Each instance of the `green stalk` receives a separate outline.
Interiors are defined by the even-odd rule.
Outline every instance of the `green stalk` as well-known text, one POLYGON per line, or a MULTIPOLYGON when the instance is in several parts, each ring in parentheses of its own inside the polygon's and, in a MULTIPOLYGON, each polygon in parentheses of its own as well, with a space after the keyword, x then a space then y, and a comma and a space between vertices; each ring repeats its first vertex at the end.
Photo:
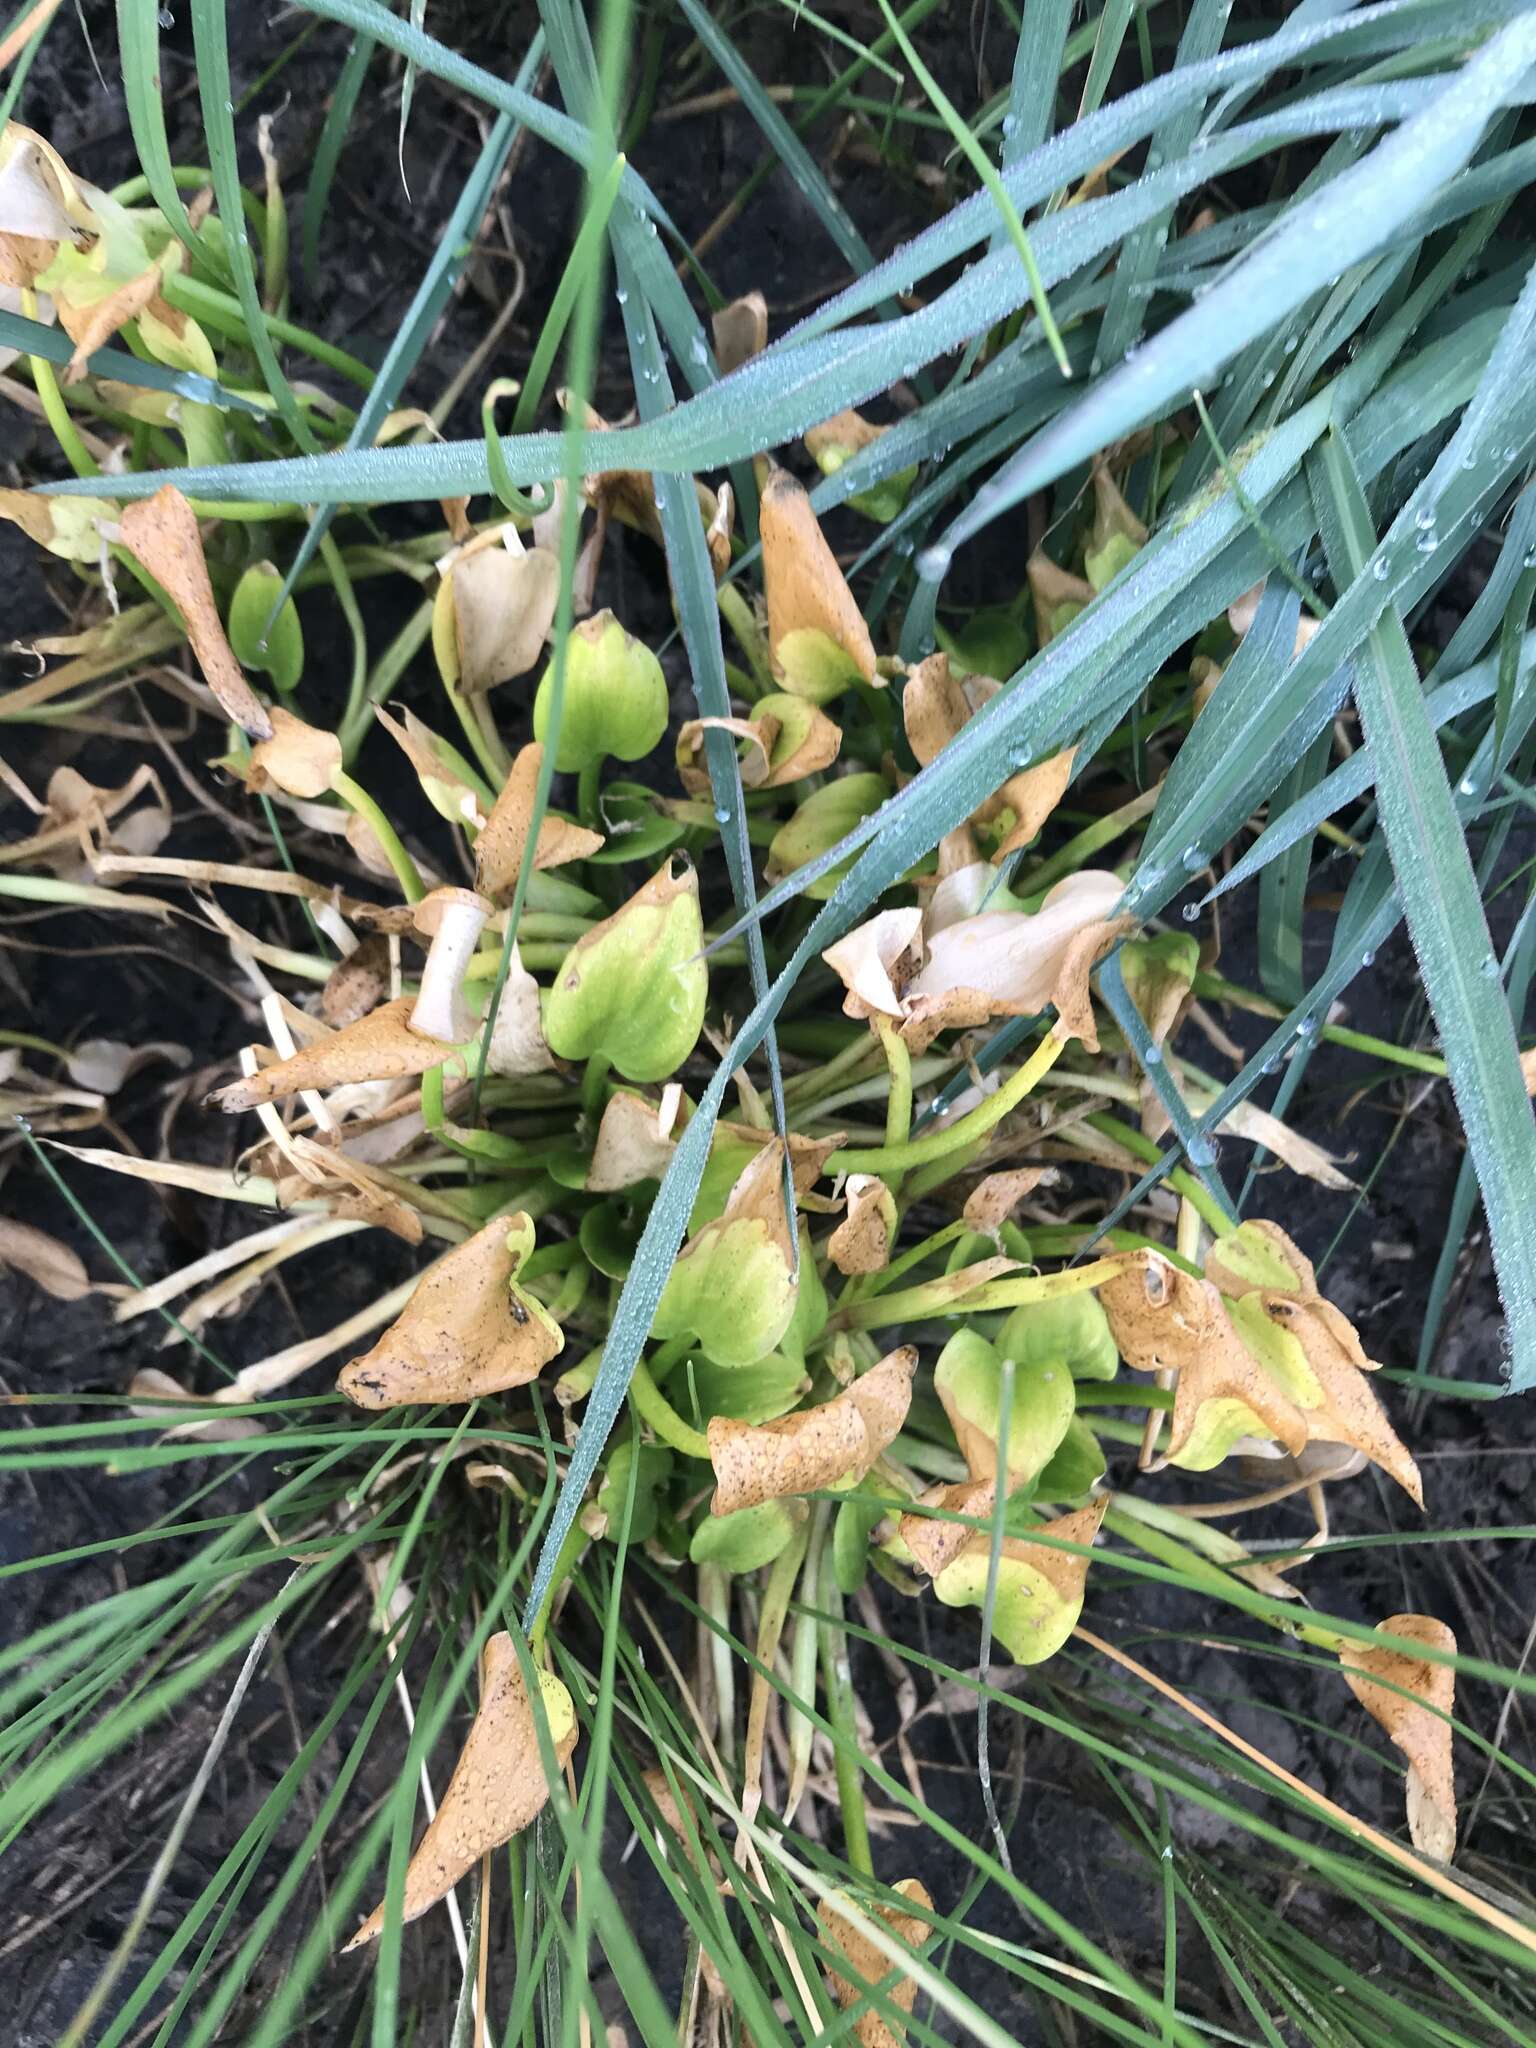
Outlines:
POLYGON ((629 1395, 638 1413, 660 1439, 685 1456, 706 1462, 710 1462, 710 1450, 707 1437, 684 1421, 656 1385, 644 1361, 636 1361, 629 1389, 629 1395))
POLYGON ((881 1173, 926 1165, 950 1156, 992 1130, 1028 1095, 1059 1058, 1067 1042, 1052 1031, 998 1091, 949 1127, 918 1139, 861 1150, 840 1150, 830 1156, 825 1169, 830 1174, 857 1172, 881 1173))
POLYGON ((393 870, 407 900, 412 903, 419 902, 426 892, 414 862, 381 808, 346 771, 338 771, 331 786, 340 799, 365 820, 373 831, 393 870))

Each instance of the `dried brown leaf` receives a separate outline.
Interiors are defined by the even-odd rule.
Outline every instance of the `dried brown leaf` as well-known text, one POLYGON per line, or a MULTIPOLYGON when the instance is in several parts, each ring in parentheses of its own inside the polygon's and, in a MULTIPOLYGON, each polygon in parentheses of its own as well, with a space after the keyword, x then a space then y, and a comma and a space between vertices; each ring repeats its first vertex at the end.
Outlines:
POLYGON ((268 713, 272 736, 254 745, 246 775, 246 787, 257 794, 274 787, 295 798, 314 799, 328 792, 343 764, 342 744, 334 733, 314 727, 279 705, 273 705, 268 713))
MULTIPOLYGON (((551 1788, 546 1778, 535 1712, 511 1637, 503 1631, 488 1638, 481 1655, 481 1703, 436 1813, 413 1852, 405 1873, 402 1918, 408 1924, 438 1902, 486 1855, 505 1844, 531 1824, 547 1802, 551 1788)), ((562 1768, 574 1749, 579 1733, 569 1692, 552 1675, 542 1671, 537 1676, 554 1755, 562 1768)), ((384 1906, 379 1905, 345 1946, 344 1953, 376 1939, 383 1927, 384 1906)))
POLYGON ((222 709, 255 740, 271 739, 274 729, 270 716, 248 683, 227 641, 215 602, 197 519, 187 498, 173 485, 165 485, 151 497, 124 507, 120 526, 124 546, 175 602, 206 681, 222 709))
POLYGON ((527 1384, 564 1347, 563 1333, 537 1302, 516 1286, 514 1277, 532 1243, 532 1223, 522 1214, 496 1218, 425 1271, 401 1314, 368 1353, 343 1368, 337 1388, 358 1406, 375 1411, 413 1402, 464 1402, 527 1384))
MULTIPOLYGON (((509 901, 520 873, 544 750, 540 743, 532 742, 520 749, 489 817, 475 844, 476 884, 481 893, 495 901, 509 901)), ((534 870, 543 870, 588 857, 604 844, 602 835, 547 811, 541 822, 534 853, 534 870)))
POLYGON ((76 1301, 92 1291, 94 1285, 78 1255, 71 1248, 40 1229, 16 1219, 0 1216, 0 1264, 23 1274, 56 1300, 76 1301))
POLYGON ((898 1434, 906 1418, 917 1359, 916 1347, 906 1346, 892 1352, 833 1399, 759 1426, 716 1415, 706 1427, 717 1486, 709 1512, 722 1517, 776 1498, 850 1485, 863 1477, 898 1434))
POLYGON ((726 376, 766 348, 768 339, 768 315, 766 302, 761 292, 755 290, 714 311, 711 321, 716 356, 722 378, 726 376))
POLYGON ((541 657, 553 623, 559 592, 559 555, 541 547, 514 551, 498 543, 468 549, 447 571, 460 670, 460 685, 468 693, 482 692, 530 670, 541 657))
MULTIPOLYGON (((834 1996, 842 2009, 867 1999, 870 1990, 885 1983, 896 1968, 882 1950, 838 1910, 837 1900, 848 1895, 835 1894, 818 1907, 818 1917, 829 1944, 841 1953, 851 1974, 848 1978, 829 1968, 826 1974, 834 1996)), ((860 1908, 867 1918, 879 1918, 900 1942, 916 1951, 932 1930, 929 1920, 885 1904, 871 1910, 866 1904, 860 1908)), ((854 2033, 860 2048, 899 2048, 906 2031, 892 2026, 880 2010, 870 2006, 854 2022, 854 2033)), ((921 1881, 913 1877, 895 1884, 893 1891, 925 1912, 932 1913, 934 1901, 921 1881)), ((916 1983, 908 1976, 898 1978, 885 1995, 890 2005, 909 2015, 915 2002, 916 1983)))
POLYGON ((416 998, 405 996, 383 1005, 339 1031, 208 1096, 208 1104, 234 1114, 311 1089, 321 1090, 356 1082, 397 1079, 420 1074, 441 1063, 448 1051, 443 1043, 412 1031, 409 1022, 416 998))
MULTIPOLYGON (((1418 1658, 1403 1650, 1373 1647, 1353 1641, 1340 1645, 1341 1672, 1353 1693, 1408 1760, 1406 1800, 1410 1836, 1416 1850, 1441 1862, 1451 1862, 1456 1847, 1457 1815, 1450 1718, 1455 1703, 1455 1672, 1453 1666, 1418 1658)), ((1379 1631, 1453 1656, 1458 1645, 1450 1626, 1432 1616, 1401 1612, 1378 1624, 1379 1631)))
POLYGON ((847 1215, 828 1240, 828 1253, 834 1266, 845 1275, 882 1271, 889 1262, 892 1237, 896 1226, 896 1205, 888 1187, 876 1174, 852 1174, 846 1184, 847 1215))
POLYGON ((1020 1201, 1025 1200, 1051 1171, 1046 1166, 1015 1169, 988 1175, 976 1184, 964 1203, 963 1220, 969 1229, 995 1238, 1002 1224, 1012 1213, 1020 1201))
POLYGON ((823 537, 807 492, 786 470, 774 469, 762 493, 760 527, 770 655, 776 676, 785 674, 779 653, 788 635, 808 632, 826 635, 866 681, 874 679, 877 657, 866 623, 828 543, 823 537))

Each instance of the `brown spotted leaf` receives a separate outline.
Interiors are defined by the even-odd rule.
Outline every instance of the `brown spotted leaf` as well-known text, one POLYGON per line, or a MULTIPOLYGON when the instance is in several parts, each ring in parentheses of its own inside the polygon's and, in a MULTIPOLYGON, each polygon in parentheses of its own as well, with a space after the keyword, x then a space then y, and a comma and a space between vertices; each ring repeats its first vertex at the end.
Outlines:
POLYGON ((234 1114, 311 1089, 323 1090, 351 1083, 416 1076, 441 1063, 449 1050, 441 1042, 412 1031, 409 1022, 416 998, 407 996, 383 1005, 342 1029, 208 1096, 208 1104, 234 1114))
POLYGON ((564 1346, 564 1334, 540 1304, 516 1285, 514 1277, 533 1247, 533 1227, 526 1214, 497 1217, 426 1270, 401 1314, 369 1352, 343 1368, 337 1388, 359 1407, 378 1410, 415 1402, 464 1402, 527 1384, 564 1346))
POLYGON ((760 527, 770 655, 774 670, 789 690, 823 703, 858 677, 873 681, 877 659, 868 628, 838 563, 820 529, 807 492, 786 470, 773 469, 761 497, 760 527))
POLYGON ((755 1425, 716 1415, 708 1423, 707 1436, 717 1484, 710 1512, 719 1517, 781 1497, 850 1485, 863 1477, 898 1434, 906 1418, 917 1357, 916 1348, 907 1345, 892 1352, 833 1399, 765 1424, 755 1425))
MULTIPOLYGON (((475 845, 477 888, 486 896, 499 901, 509 900, 521 869, 543 753, 542 744, 533 741, 519 750, 490 816, 475 845)), ((541 822, 534 853, 534 868, 541 871, 592 855, 604 844, 602 835, 547 811, 541 822)))
POLYGON ((892 1239, 897 1225, 896 1203, 881 1177, 871 1174, 852 1174, 846 1184, 847 1215, 828 1240, 828 1254, 834 1266, 844 1275, 863 1274, 882 1271, 889 1262, 892 1239))

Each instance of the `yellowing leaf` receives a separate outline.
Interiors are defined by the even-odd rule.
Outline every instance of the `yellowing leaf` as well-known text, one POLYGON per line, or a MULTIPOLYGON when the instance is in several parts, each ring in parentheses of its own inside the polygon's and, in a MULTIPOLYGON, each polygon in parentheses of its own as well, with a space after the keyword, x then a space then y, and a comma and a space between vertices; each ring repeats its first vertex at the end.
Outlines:
POLYGON ((831 550, 821 533, 807 492, 786 470, 774 469, 761 495, 760 526, 770 654, 774 672, 788 691, 823 704, 858 680, 872 681, 876 671, 876 652, 863 617, 831 550))
POLYGON ((525 1385, 563 1348, 564 1334, 540 1304, 515 1284, 515 1275, 533 1247, 533 1226, 526 1214, 497 1218, 426 1269, 402 1313, 367 1354, 343 1368, 337 1388, 359 1407, 376 1411, 414 1402, 464 1402, 525 1385))
MULTIPOLYGON (((1081 1612, 1090 1550, 1109 1504, 1102 1498, 1086 1507, 1042 1525, 1037 1535, 1080 1546, 1079 1552, 1058 1549, 1051 1543, 1004 1537, 997 1572, 993 1619, 994 1633, 1019 1664, 1037 1664, 1057 1653, 1070 1635, 1081 1612)), ((991 1568, 991 1532, 974 1532, 958 1556, 935 1577, 933 1591, 946 1605, 983 1607, 991 1568)))
MULTIPOLYGON (((955 675, 948 654, 940 651, 908 671, 901 701, 908 740, 920 765, 927 766, 982 706, 998 693, 1001 683, 979 674, 955 675)), ((997 820, 1006 829, 995 853, 999 860, 1033 840, 1059 802, 1069 782, 1076 749, 1068 748, 1009 778, 970 816, 977 826, 997 820)))
MULTIPOLYGON (((411 1857, 405 1873, 402 1920, 410 1923, 440 1900, 485 1856, 530 1826, 550 1797, 535 1715, 511 1637, 503 1631, 488 1638, 481 1655, 481 1701, 467 1739, 438 1808, 411 1857)), ((569 1692, 555 1677, 538 1672, 540 1704, 556 1759, 562 1767, 574 1749, 579 1733, 569 1692)), ((342 1952, 373 1942, 383 1929, 383 1904, 370 1914, 342 1952)))
POLYGON ((229 646, 214 599, 197 519, 187 498, 173 485, 165 485, 150 498, 123 507, 121 523, 122 542, 177 606, 207 683, 224 712, 256 740, 270 740, 274 730, 271 718, 251 688, 229 646))
MULTIPOLYGON (((1406 1651, 1348 1641, 1338 1651, 1344 1678, 1357 1698, 1407 1758, 1406 1805, 1411 1841, 1420 1852, 1442 1862, 1450 1862, 1456 1845, 1457 1817, 1450 1716, 1455 1702, 1455 1672, 1453 1666, 1414 1657, 1406 1651)), ((1456 1652, 1456 1637, 1448 1625, 1428 1615, 1401 1613, 1378 1623, 1379 1632, 1449 1654, 1456 1652)))
MULTIPOLYGON (((906 2031, 892 2026, 879 2008, 868 2003, 869 1992, 885 1983, 897 1969, 884 1952, 839 1909, 840 1900, 855 1906, 869 1919, 879 1919, 899 1942, 915 1952, 932 1930, 928 1920, 889 1904, 872 1908, 839 1891, 818 1906, 818 1919, 828 1943, 841 1954, 850 1975, 828 1968, 828 1983, 841 2009, 863 2003, 865 2007, 853 2025, 859 2048, 899 2048, 906 2031)), ((899 1975, 882 1998, 902 2013, 911 2014, 917 1986, 910 1976, 899 1975)), ((933 1900, 920 1880, 913 1878, 897 1882, 892 1891, 926 1913, 933 1912, 933 1900)))
POLYGON ((759 1426, 716 1415, 707 1424, 707 1437, 717 1482, 710 1513, 721 1517, 784 1496, 851 1486, 864 1476, 900 1431, 906 1417, 918 1352, 908 1345, 892 1352, 833 1399, 759 1426))

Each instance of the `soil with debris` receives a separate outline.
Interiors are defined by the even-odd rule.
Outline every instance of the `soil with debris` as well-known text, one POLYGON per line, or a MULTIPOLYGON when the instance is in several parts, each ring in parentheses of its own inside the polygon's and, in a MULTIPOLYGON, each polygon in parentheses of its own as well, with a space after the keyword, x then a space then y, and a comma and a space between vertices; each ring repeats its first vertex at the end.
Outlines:
MULTIPOLYGON (((251 1032, 251 1013, 212 937, 179 916, 166 924, 20 906, 0 918, 0 1008, 16 1027, 70 1043, 95 1036, 184 1046, 188 1066, 150 1065, 115 1096, 104 1143, 228 1163, 240 1136, 195 1103, 251 1032)), ((1357 1198, 1270 1170, 1259 1203, 1314 1257, 1374 1359, 1409 1372, 1462 1156, 1458 1126, 1445 1087, 1379 1079, 1367 1059, 1322 1047, 1289 1118, 1367 1179, 1357 1198)), ((8 1992, 0 2036, 28 2048, 55 2042, 111 1952, 218 1716, 227 1680, 56 1803, 0 1870, 0 1957, 8 1992)), ((1532 1407, 1392 1384, 1386 1399, 1425 1470, 1428 1528, 1484 1531, 1466 1542, 1348 1552, 1308 1567, 1304 1587, 1319 1607, 1364 1620, 1412 1608, 1450 1619, 1466 1653, 1515 1663, 1529 1620, 1515 1592, 1530 1551, 1485 1533, 1524 1519, 1532 1407)), ((344 156, 322 240, 319 291, 297 298, 296 316, 370 361, 380 358, 481 139, 484 111, 422 80, 401 151, 398 71, 377 60, 344 156)), ((1035 1720, 994 1715, 993 1769, 1014 1868, 1130 1967, 1154 1979, 1161 1962, 1163 1901, 1119 1802, 1080 1748, 1035 1720)), ((1397 1819, 1398 1782, 1376 1746, 1331 1740, 1341 1685, 1278 1653, 1275 1637, 1238 1628, 1236 1653, 1207 1638, 1214 1617, 1198 1604, 1103 1572, 1090 1585, 1089 1620, 1113 1638, 1159 1629, 1158 1670, 1219 1708, 1279 1762, 1363 1814, 1397 1819)), ((7 1580, 0 1629, 8 1643, 162 1569, 167 1548, 122 1545, 211 1474, 195 1464, 131 1476, 0 1473, 0 1562, 77 1549, 75 1561, 7 1580)), ((535 145, 521 154, 407 403, 429 404, 513 299, 499 346, 472 386, 524 366, 564 262, 580 188, 568 162, 535 145)), ((282 1772, 352 1654, 341 1629, 326 1643, 275 1641, 145 1936, 144 1958, 161 1944, 282 1772)), ((177 854, 238 860, 269 844, 263 822, 201 766, 210 727, 188 734, 181 705, 148 686, 102 705, 103 733, 15 727, 4 757, 35 792, 66 761, 100 785, 119 784, 142 756, 109 729, 142 713, 160 727, 177 854)), ((685 234, 697 238, 762 157, 757 129, 671 27, 657 47, 658 107, 638 163, 685 234)), ((138 1368, 165 1363, 156 1318, 117 1325, 100 1296, 65 1304, 0 1273, 0 1386, 7 1396, 118 1393, 138 1368)), ((107 89, 66 9, 37 62, 20 109, 83 174, 109 186, 133 169, 109 6, 84 7, 107 89)), ((844 279, 843 266, 787 175, 774 171, 706 258, 721 292, 765 291, 775 332, 844 279)), ((877 1649, 857 1649, 854 1676, 893 1771, 901 1724, 928 1798, 972 1839, 985 1839, 973 1703, 928 1690, 902 1700, 877 1649)), ((372 1232, 326 1268, 300 1260, 212 1333, 235 1365, 326 1326, 414 1270, 414 1253, 372 1232)), ((68 1179, 131 1272, 152 1281, 261 1217, 77 1167, 68 1179)), ((878 256, 924 224, 954 195, 939 147, 922 162, 871 161, 861 137, 826 122, 810 139, 878 256)), ((294 212, 347 37, 322 21, 242 120, 281 108, 276 136, 294 212)), ((1473 1225, 1432 1371, 1482 1391, 1499 1378, 1502 1327, 1480 1224, 1473 1225)), ((1032 1707, 1123 1737, 1128 1695, 1094 1665, 1064 1657, 1042 1674, 1000 1673, 1032 1707)), ((77 585, 7 525, 0 534, 7 640, 57 630, 77 585)), ((73 1244, 101 1278, 109 1263, 20 1141, 0 1133, 1 1207, 73 1244)), ((530 7, 434 3, 433 32, 505 77, 533 31, 530 7)), ((1349 1022, 1387 1037, 1424 1029, 1414 962, 1400 937, 1349 993, 1349 1022)), ((602 598, 656 645, 671 625, 656 551, 623 533, 608 548, 602 598)), ((975 1657, 975 1620, 879 1590, 879 1629, 963 1667, 975 1657)), ((642 1859, 613 1857, 612 1879, 667 1993, 678 1986, 683 1956, 642 1859)), ((761 79, 824 83, 788 12, 755 14, 735 25, 761 79)), ((305 700, 319 723, 340 709, 347 653, 332 609, 307 600, 305 700)), ((1421 1526, 1408 1501, 1371 1474, 1332 1490, 1333 1533, 1375 1536, 1421 1526)), ((180 8, 165 35, 163 74, 174 156, 199 159, 190 23, 180 8)), ((236 94, 252 85, 308 18, 230 8, 236 94)), ((876 1849, 885 1875, 905 1876, 909 1854, 938 1901, 957 1899, 970 1873, 959 1856, 896 1829, 876 1849)), ((1024 2044, 1058 2040, 1014 1980, 966 1960, 964 1987, 1024 2044)), ((369 745, 363 776, 440 862, 447 848, 393 750, 369 745)), ((5 484, 54 473, 46 429, 7 409, 0 446, 5 484)), ((1353 1926, 1303 1888, 1289 1908, 1323 1940, 1372 1958, 1385 1947, 1365 1913, 1353 1926)), ((351 2039, 370 1965, 348 1959, 305 2039, 351 2039)), ((308 1921, 302 1895, 226 2028, 239 2039, 308 1921)), ((1198 1940, 1184 1946, 1185 1999, 1217 2025, 1240 2025, 1198 1940)), ((457 1992, 430 1921, 407 1930, 407 1964, 424 1999, 457 1992)), ((1508 1850, 1492 1803, 1473 1817, 1459 1863, 1498 1886, 1508 1850)), ((1253 1852, 1193 1807, 1174 1813, 1175 1836, 1217 1866, 1253 1852)), ((1222 971, 1257 985, 1242 896, 1222 927, 1222 971)), ((408 613, 410 591, 369 585, 369 643, 379 649, 408 613)), ((971 549, 957 598, 1005 596, 1009 563, 971 549)), ((991 1892, 971 1922, 1010 1941, 1051 1945, 991 1892)), ((400 1759, 384 1736, 361 1775, 361 1801, 385 1791, 400 1759)), ((976 49, 963 35, 943 55, 957 97, 975 92, 976 49)), ((596 399, 609 417, 627 409, 627 371, 616 347, 596 399)), ((1467 1687, 1461 1710, 1489 1736, 1501 1703, 1489 1688, 1467 1687)), ((437 685, 423 657, 397 695, 428 713, 437 685)), ((223 1483, 221 1511, 258 1497, 260 1464, 223 1483)), ((1288 1506, 1243 1529, 1294 1540, 1306 1523, 1288 1506)), ((292 907, 233 894, 230 908, 293 927, 292 907)), ((12 1430, 92 1410, 11 1409, 12 1430)), ((6 838, 30 829, 23 807, 0 786, 6 838)), ((1307 969, 1322 965, 1332 920, 1314 915, 1307 969)), ((1345 855, 1314 870, 1315 892, 1343 887, 1345 855)), ((311 1815, 300 1799, 277 1846, 291 1853, 311 1815)), ((1241 1044, 1258 1043, 1254 1018, 1224 1019, 1241 1044)), ((477 432, 477 408, 464 404, 448 431, 477 432)), ((1228 1170, 1246 1172, 1249 1148, 1231 1145, 1228 1170)), ((34 672, 21 657, 7 664, 7 686, 34 672)), ((1494 901, 1507 921, 1519 891, 1494 901)))

